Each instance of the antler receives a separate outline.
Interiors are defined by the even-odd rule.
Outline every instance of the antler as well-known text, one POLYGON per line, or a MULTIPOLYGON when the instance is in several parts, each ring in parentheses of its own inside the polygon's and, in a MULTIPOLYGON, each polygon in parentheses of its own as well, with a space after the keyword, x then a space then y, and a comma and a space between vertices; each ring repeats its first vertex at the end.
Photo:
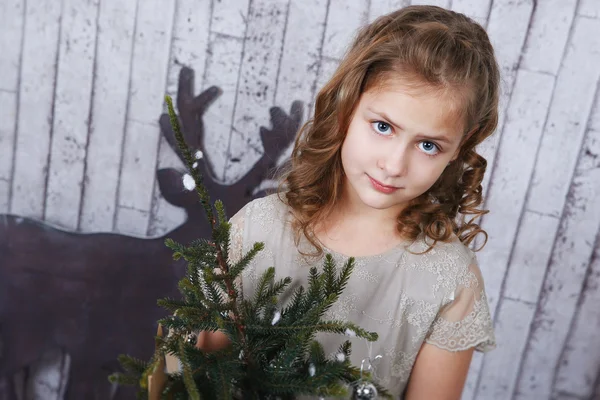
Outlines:
MULTIPOLYGON (((183 67, 180 71, 179 78, 178 91, 176 104, 179 112, 179 118, 182 132, 186 142, 191 148, 195 148, 202 151, 203 147, 204 128, 202 118, 205 111, 222 92, 218 87, 212 86, 195 97, 193 96, 194 88, 194 72, 191 68, 183 67)), ((168 114, 163 113, 158 121, 163 134, 168 143, 183 162, 183 158, 178 147, 168 114)), ((202 171, 205 178, 204 184, 209 192, 217 186, 215 180, 211 165, 202 158, 198 160, 198 168, 202 171)))
POLYGON ((272 107, 270 110, 272 129, 268 129, 264 127, 260 127, 260 134, 264 150, 263 154, 248 173, 241 178, 238 183, 243 184, 247 187, 252 189, 259 185, 265 177, 269 176, 276 165, 277 160, 283 153, 294 139, 302 121, 303 109, 302 102, 298 101, 294 101, 291 106, 290 115, 286 114, 280 107, 272 107))
MULTIPOLYGON (((303 112, 301 101, 294 101, 289 115, 279 107, 271 107, 270 112, 273 129, 260 128, 260 133, 264 149, 263 155, 243 177, 232 185, 223 185, 214 179, 215 175, 210 164, 205 157, 198 160, 198 167, 204 177, 204 183, 211 197, 221 199, 224 203, 228 212, 232 215, 254 198, 253 191, 276 165, 277 160, 293 140, 301 124, 303 112)), ((221 90, 214 85, 194 98, 194 71, 187 67, 182 67, 179 76, 179 84, 177 98, 177 106, 183 134, 187 144, 191 147, 204 151, 203 141, 204 129, 202 117, 209 105, 221 94, 221 90)), ((161 129, 168 143, 178 155, 183 160, 177 145, 168 114, 162 114, 159 121, 161 129)), ((160 176, 166 177, 166 173, 159 171, 160 176)))

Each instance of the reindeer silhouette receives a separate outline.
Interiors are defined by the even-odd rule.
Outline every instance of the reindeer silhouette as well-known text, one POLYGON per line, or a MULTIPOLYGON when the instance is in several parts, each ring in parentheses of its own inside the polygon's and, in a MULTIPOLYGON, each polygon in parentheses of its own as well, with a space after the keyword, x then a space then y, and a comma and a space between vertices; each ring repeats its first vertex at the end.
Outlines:
MULTIPOLYGON (((210 237, 210 229, 196 194, 185 190, 181 182, 182 172, 172 168, 157 170, 157 177, 161 193, 169 203, 185 209, 188 217, 185 223, 162 237, 154 239, 142 239, 111 233, 84 234, 63 231, 39 221, 11 215, 0 215, 0 377, 8 377, 33 363, 47 350, 60 347, 71 356, 71 369, 66 398, 75 400, 90 399, 109 399, 111 387, 106 376, 118 369, 117 356, 124 353, 147 360, 154 350, 152 336, 156 330, 156 321, 166 315, 166 311, 156 306, 156 299, 166 297, 178 298, 177 283, 184 273, 184 265, 173 261, 171 250, 164 245, 165 236, 185 244, 200 237, 210 237)), ((204 158, 197 161, 204 174, 204 182, 213 200, 219 198, 224 202, 228 215, 232 215, 252 199, 266 193, 262 192, 253 195, 253 191, 275 165, 275 161, 292 141, 301 121, 301 103, 294 102, 289 116, 278 107, 271 108, 272 131, 262 127, 260 132, 265 151, 262 157, 242 179, 232 185, 223 185, 215 181, 209 164, 204 158)), ((187 144, 192 148, 203 149, 203 113, 220 93, 220 89, 213 86, 194 98, 193 69, 185 67, 180 71, 177 107, 187 144)), ((159 121, 162 132, 172 147, 179 154, 167 114, 163 114, 159 121)), ((119 399, 134 398, 132 388, 119 388, 114 397, 119 399)), ((5 397, 16 398, 14 388, 7 387, 5 397)))

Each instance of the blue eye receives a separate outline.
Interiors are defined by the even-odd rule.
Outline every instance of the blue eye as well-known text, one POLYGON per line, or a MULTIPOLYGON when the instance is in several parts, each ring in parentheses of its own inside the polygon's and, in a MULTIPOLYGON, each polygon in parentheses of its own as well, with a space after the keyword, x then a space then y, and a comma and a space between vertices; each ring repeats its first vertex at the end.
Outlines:
POLYGON ((383 135, 387 135, 391 130, 391 126, 388 124, 384 122, 380 121, 376 121, 371 124, 376 132, 383 135))
POLYGON ((435 143, 428 141, 424 141, 419 143, 420 149, 425 153, 432 156, 437 154, 439 152, 439 148, 435 143))

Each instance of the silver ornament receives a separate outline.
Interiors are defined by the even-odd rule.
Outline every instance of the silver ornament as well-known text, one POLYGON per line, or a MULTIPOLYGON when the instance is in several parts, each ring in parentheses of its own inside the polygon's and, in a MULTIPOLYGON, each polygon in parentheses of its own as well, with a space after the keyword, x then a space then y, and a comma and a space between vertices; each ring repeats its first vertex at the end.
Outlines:
POLYGON ((197 335, 193 333, 189 333, 186 338, 186 342, 191 345, 196 345, 197 341, 197 335))
POLYGON ((352 400, 370 400, 378 398, 378 393, 376 387, 372 383, 363 381, 356 384, 353 391, 353 395, 352 400))

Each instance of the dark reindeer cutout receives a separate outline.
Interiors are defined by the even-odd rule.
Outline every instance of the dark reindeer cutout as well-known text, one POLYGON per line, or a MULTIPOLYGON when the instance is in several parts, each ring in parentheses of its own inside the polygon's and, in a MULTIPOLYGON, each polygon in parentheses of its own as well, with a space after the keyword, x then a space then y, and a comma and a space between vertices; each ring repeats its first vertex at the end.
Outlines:
MULTIPOLYGON (((35 220, 9 215, 0 215, 0 383, 0 399, 16 399, 11 376, 36 362, 47 350, 61 348, 71 356, 70 373, 65 399, 111 399, 111 386, 107 380, 108 374, 118 370, 117 356, 124 353, 147 360, 154 350, 152 336, 156 331, 156 321, 167 313, 156 305, 157 298, 169 297, 178 298, 177 282, 184 275, 184 265, 173 261, 171 250, 164 245, 165 236, 185 244, 200 237, 209 237, 210 229, 195 193, 186 191, 182 184, 182 172, 170 168, 157 171, 160 190, 167 201, 186 210, 188 217, 184 223, 163 237, 152 239, 141 239, 113 233, 83 234, 63 231, 35 220)), ((291 142, 300 124, 301 108, 299 101, 293 103, 291 117, 275 106, 271 110, 272 130, 260 129, 266 153, 241 180, 227 187, 214 181, 205 158, 198 160, 206 186, 213 200, 221 198, 230 217, 253 198, 252 191, 275 165, 275 161, 291 142)), ((220 93, 220 89, 212 87, 197 96, 193 96, 193 70, 183 67, 180 73, 177 106, 185 136, 190 147, 203 150, 203 113, 220 93)), ((160 122, 163 134, 178 153, 167 115, 161 115, 160 122)), ((119 388, 113 398, 130 399, 135 397, 132 388, 119 388)))

